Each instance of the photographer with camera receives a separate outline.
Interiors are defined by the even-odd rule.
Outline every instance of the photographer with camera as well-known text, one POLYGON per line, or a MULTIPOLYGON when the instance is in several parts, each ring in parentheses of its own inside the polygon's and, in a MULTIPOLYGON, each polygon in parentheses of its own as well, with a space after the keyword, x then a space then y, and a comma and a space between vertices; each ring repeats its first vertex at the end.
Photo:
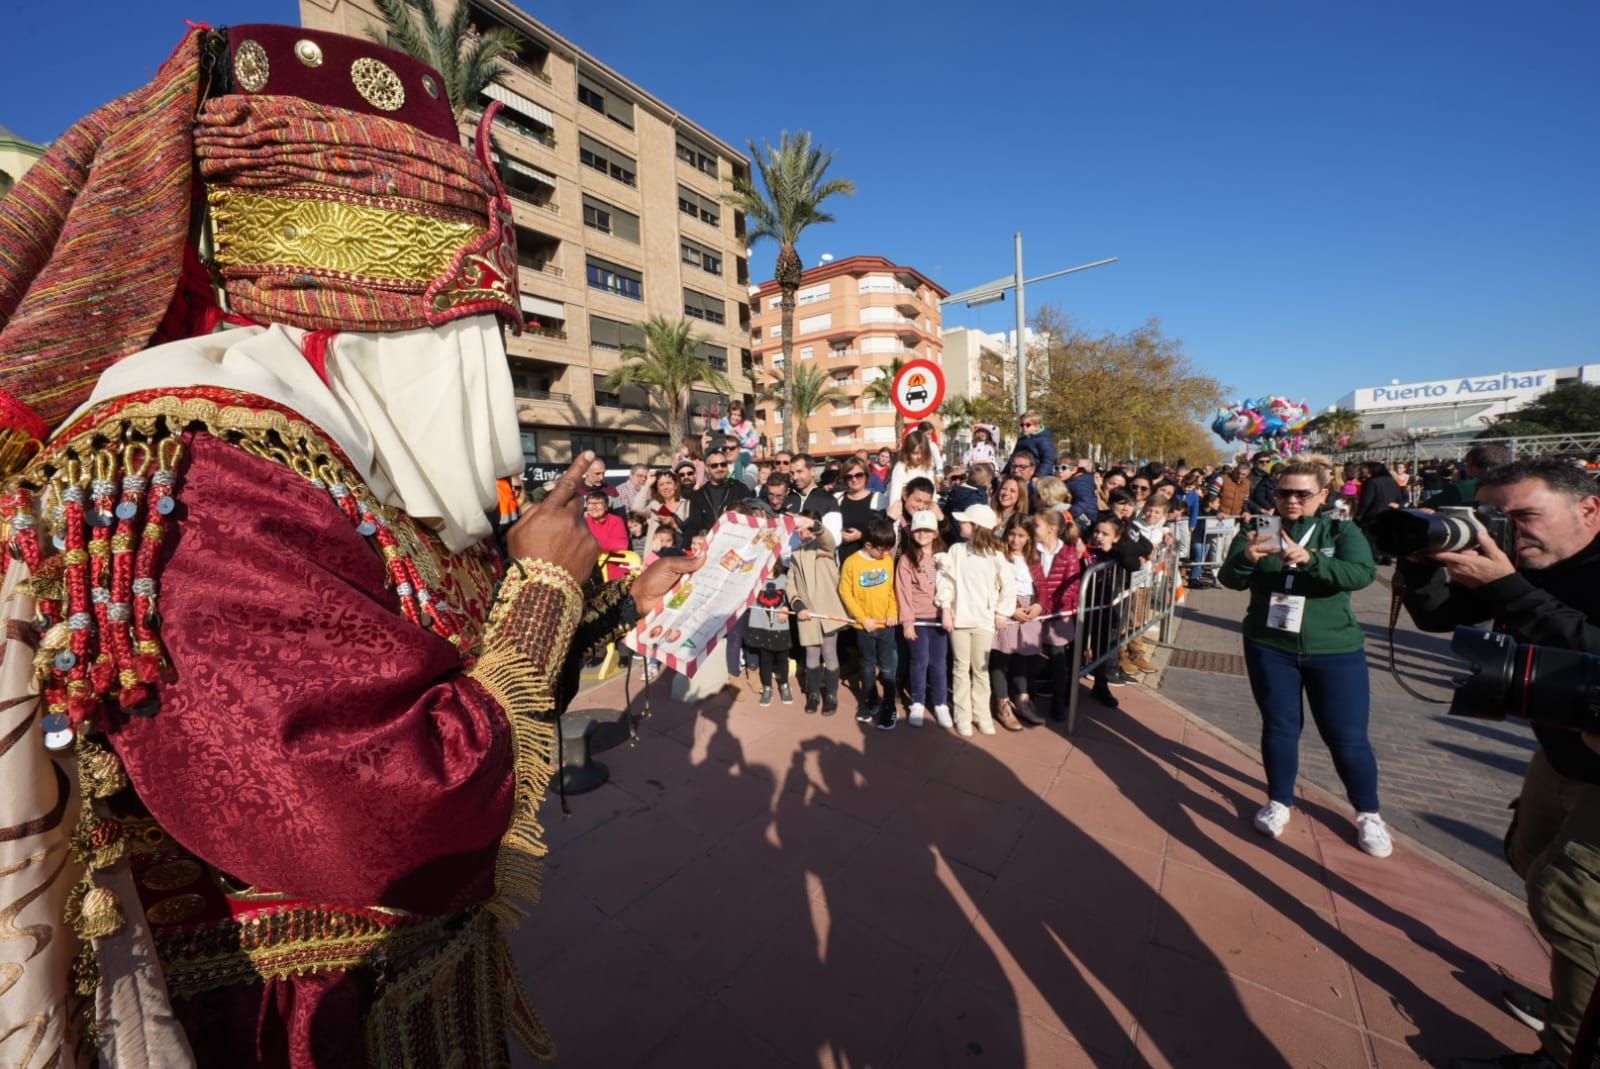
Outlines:
MULTIPOLYGON (((1477 480, 1475 514, 1402 512, 1372 532, 1381 549, 1403 557, 1395 575, 1406 607, 1419 628, 1432 632, 1492 620, 1496 629, 1523 643, 1600 655, 1600 489, 1587 473, 1554 459, 1508 463, 1485 473, 1477 480)), ((1547 1007, 1522 1008, 1521 1017, 1544 1015, 1540 1051, 1496 1059, 1458 1061, 1461 1069, 1541 1069, 1567 1065, 1586 1006, 1595 987, 1600 944, 1600 737, 1541 722, 1541 701, 1499 711, 1531 719, 1540 748, 1531 759, 1505 845, 1509 862, 1526 883, 1530 914, 1551 948, 1551 998, 1547 1007)), ((1535 651, 1527 651, 1516 677, 1525 689, 1532 681, 1535 651)), ((1547 685, 1567 682, 1555 676, 1547 685)))
POLYGON ((1367 540, 1354 525, 1320 514, 1333 473, 1327 465, 1298 459, 1281 466, 1275 490, 1276 516, 1247 517, 1218 574, 1223 586, 1252 593, 1244 624, 1244 653, 1251 689, 1262 715, 1262 753, 1268 784, 1268 802, 1253 819, 1258 832, 1277 839, 1291 819, 1298 765, 1298 749, 1306 701, 1356 813, 1358 847, 1376 858, 1392 853, 1392 842, 1379 812, 1377 762, 1367 734, 1370 694, 1364 635, 1350 607, 1350 594, 1371 584, 1377 575, 1367 540))

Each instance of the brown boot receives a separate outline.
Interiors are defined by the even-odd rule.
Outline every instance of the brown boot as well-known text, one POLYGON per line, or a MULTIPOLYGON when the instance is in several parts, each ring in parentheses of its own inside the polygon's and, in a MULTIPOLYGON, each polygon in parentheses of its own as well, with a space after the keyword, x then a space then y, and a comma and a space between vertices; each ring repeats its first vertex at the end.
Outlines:
POLYGON ((1139 671, 1144 672, 1153 672, 1157 670, 1157 666, 1147 658, 1145 643, 1141 641, 1130 644, 1124 652, 1124 660, 1139 671))
POLYGON ((1030 695, 1021 695, 1015 703, 1015 711, 1018 718, 1024 723, 1030 726, 1042 726, 1045 722, 1043 718, 1039 716, 1034 708, 1030 695))
POLYGON ((1013 709, 1012 703, 1007 699, 1001 699, 999 703, 995 718, 1007 731, 1019 732, 1023 730, 1023 726, 1018 720, 1013 709))

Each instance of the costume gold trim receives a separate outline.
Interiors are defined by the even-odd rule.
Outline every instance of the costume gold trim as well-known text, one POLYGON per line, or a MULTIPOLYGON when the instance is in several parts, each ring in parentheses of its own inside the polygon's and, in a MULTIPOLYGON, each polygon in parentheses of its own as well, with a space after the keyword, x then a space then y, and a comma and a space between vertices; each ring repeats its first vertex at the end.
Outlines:
POLYGON ((218 187, 208 190, 217 261, 225 273, 268 267, 290 267, 313 272, 327 272, 340 277, 426 285, 448 273, 459 251, 483 239, 484 226, 467 216, 451 217, 409 201, 363 197, 321 189, 284 189, 269 195, 218 187))
POLYGON ((556 730, 550 719, 556 712, 556 679, 583 614, 583 594, 568 571, 543 561, 519 560, 510 568, 491 613, 485 640, 486 651, 468 674, 488 691, 506 712, 513 734, 515 788, 512 818, 502 838, 496 864, 496 895, 488 909, 507 924, 514 925, 525 911, 516 900, 536 905, 541 885, 541 862, 547 851, 537 810, 552 776, 556 730))

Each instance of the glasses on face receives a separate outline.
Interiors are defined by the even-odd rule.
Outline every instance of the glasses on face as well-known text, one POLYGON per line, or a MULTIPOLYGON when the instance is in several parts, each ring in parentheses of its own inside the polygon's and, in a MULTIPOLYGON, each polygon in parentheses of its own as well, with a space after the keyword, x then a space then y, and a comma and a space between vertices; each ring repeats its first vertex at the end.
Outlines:
POLYGON ((848 480, 852 481, 861 480, 865 480, 867 477, 866 473, 862 472, 851 472, 846 476, 848 480))
POLYGON ((730 465, 726 462, 711 462, 706 465, 709 470, 726 470, 730 465))
POLYGON ((1039 424, 1033 421, 1025 421, 1021 423, 1021 427, 1025 430, 1037 428, 1039 424))
POLYGON ((790 461, 784 460, 780 460, 776 462, 779 468, 786 468, 790 467, 790 461))
POLYGON ((1138 493, 1148 493, 1151 491, 1151 487, 1147 484, 1140 484, 1136 483, 1132 485, 1132 489, 1138 493))
POLYGON ((1322 491, 1316 490, 1277 488, 1276 496, 1283 499, 1301 502, 1306 502, 1318 495, 1322 491))

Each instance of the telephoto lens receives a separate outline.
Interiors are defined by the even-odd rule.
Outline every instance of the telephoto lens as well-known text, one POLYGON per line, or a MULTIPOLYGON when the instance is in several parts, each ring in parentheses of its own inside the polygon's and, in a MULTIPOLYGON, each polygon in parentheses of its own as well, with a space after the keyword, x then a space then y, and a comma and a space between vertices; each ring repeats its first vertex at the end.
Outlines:
POLYGON ((1476 544, 1478 527, 1472 520, 1463 515, 1412 509, 1392 509, 1373 518, 1370 530, 1373 546, 1381 555, 1401 557, 1442 552, 1456 552, 1476 544))
POLYGON ((1452 637, 1451 651, 1468 661, 1471 673, 1457 686, 1448 712, 1454 715, 1496 720, 1512 718, 1557 728, 1600 732, 1600 656, 1572 650, 1518 643, 1507 634, 1459 626, 1452 637))

